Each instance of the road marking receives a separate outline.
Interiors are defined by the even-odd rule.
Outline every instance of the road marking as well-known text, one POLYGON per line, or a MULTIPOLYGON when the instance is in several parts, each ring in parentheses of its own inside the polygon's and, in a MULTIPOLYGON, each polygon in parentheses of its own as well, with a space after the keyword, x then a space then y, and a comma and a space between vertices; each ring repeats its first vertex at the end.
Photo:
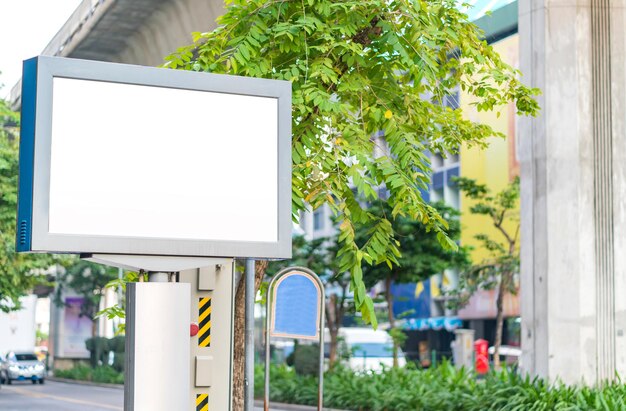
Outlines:
POLYGON ((34 392, 26 389, 5 386, 6 389, 22 395, 34 398, 43 398, 52 399, 60 401, 103 408, 114 410, 119 410, 123 411, 123 407, 120 407, 87 401, 66 397, 34 392))

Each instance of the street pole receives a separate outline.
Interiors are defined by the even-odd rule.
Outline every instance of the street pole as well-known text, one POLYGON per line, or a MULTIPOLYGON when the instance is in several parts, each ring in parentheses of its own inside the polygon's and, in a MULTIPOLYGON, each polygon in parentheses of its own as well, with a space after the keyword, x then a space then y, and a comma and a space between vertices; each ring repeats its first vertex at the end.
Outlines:
POLYGON ((255 260, 250 259, 245 262, 245 372, 244 395, 244 407, 245 411, 253 411, 254 407, 254 314, 255 292, 255 260))
POLYGON ((169 282, 169 273, 163 272, 148 272, 148 282, 169 282))

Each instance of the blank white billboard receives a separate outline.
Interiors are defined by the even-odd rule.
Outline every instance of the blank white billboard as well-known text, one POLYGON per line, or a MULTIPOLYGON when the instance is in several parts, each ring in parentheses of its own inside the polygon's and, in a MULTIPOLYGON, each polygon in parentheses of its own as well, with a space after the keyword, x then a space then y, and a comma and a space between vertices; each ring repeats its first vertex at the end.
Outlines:
POLYGON ((18 250, 24 251, 275 258, 289 257, 291 252, 291 172, 290 167, 291 87, 287 82, 45 57, 25 61, 20 162, 20 181, 18 250))
POLYGON ((271 98, 61 78, 54 78, 50 180, 49 232, 60 234, 94 235, 186 239, 272 242, 278 239, 277 208, 277 98, 271 98), (252 205, 247 198, 255 198, 252 205))

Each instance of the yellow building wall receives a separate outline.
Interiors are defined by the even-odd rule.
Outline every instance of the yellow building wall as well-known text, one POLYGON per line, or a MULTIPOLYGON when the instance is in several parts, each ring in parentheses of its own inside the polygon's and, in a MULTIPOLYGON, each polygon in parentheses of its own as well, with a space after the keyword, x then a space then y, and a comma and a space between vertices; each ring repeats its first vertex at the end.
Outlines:
MULTIPOLYGON (((473 179, 482 184, 486 184, 492 193, 496 193, 504 188, 515 176, 519 175, 519 165, 517 159, 515 139, 515 109, 513 104, 507 107, 501 107, 499 118, 495 112, 478 112, 475 107, 470 104, 471 100, 468 95, 461 92, 460 97, 460 105, 467 118, 474 121, 491 125, 493 129, 507 135, 506 139, 498 138, 492 138, 488 140, 488 148, 482 149, 477 147, 469 148, 465 146, 461 148, 460 157, 460 172, 461 176, 473 179)), ((495 240, 499 240, 503 237, 493 226, 490 219, 486 216, 474 215, 469 210, 474 202, 461 194, 461 221, 462 227, 461 244, 473 246, 472 259, 476 264, 490 255, 474 237, 478 234, 486 234, 495 240)), ((518 67, 519 46, 517 33, 493 44, 494 49, 502 56, 503 60, 514 67, 518 67)))

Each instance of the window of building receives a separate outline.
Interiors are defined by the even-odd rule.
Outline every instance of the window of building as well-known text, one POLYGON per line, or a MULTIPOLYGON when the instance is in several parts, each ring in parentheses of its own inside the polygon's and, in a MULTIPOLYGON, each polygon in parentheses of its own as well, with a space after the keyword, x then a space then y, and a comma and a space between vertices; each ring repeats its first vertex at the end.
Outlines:
POLYGON ((432 166, 433 170, 436 170, 442 167, 443 167, 444 162, 443 157, 440 153, 434 153, 431 158, 432 166))
POLYGON ((456 164, 459 163, 459 154, 457 153, 455 154, 449 154, 446 160, 447 164, 451 166, 456 164))
POLYGON ((324 227, 324 217, 323 208, 319 208, 313 212, 313 227, 314 231, 318 231, 323 229, 324 227))

